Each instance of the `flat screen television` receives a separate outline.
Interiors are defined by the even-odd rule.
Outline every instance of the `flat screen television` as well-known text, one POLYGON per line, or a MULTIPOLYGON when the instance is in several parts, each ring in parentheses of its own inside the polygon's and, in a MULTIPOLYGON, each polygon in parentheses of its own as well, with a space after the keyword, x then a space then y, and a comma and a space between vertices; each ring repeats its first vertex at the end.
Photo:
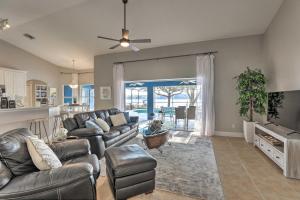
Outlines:
POLYGON ((267 117, 269 122, 275 124, 275 125, 279 125, 292 130, 300 133, 300 90, 295 91, 273 92, 268 93, 268 110, 267 117))

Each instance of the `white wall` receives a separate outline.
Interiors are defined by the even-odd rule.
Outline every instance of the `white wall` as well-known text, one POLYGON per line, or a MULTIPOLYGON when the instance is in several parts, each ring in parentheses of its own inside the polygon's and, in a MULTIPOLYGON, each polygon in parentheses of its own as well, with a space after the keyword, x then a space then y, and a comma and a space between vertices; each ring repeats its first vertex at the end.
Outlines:
POLYGON ((58 103, 61 103, 62 96, 61 77, 60 71, 65 70, 65 69, 59 67, 27 52, 0 39, 0 67, 8 67, 17 69, 27 71, 27 80, 35 79, 45 81, 49 87, 53 87, 58 89, 58 103))
MULTIPOLYGON (((242 132, 242 120, 239 114, 238 107, 236 103, 237 94, 235 90, 235 84, 233 77, 239 74, 248 66, 254 66, 261 69, 264 65, 262 53, 262 36, 250 36, 246 37, 210 41, 185 44, 168 46, 143 50, 137 53, 133 52, 127 52, 95 56, 94 64, 95 64, 94 72, 95 84, 95 97, 96 109, 113 107, 113 100, 106 101, 100 100, 99 91, 100 86, 113 86, 112 69, 113 63, 122 61, 175 55, 204 52, 214 50, 218 51, 215 62, 215 86, 216 128, 217 131, 242 132)), ((155 61, 125 64, 125 79, 130 80, 141 80, 163 78, 184 78, 195 77, 195 57, 190 57, 174 60, 167 60, 163 62, 155 62, 155 61)))
POLYGON ((300 20, 300 0, 285 0, 272 22, 267 31, 264 37, 264 50, 266 62, 267 69, 267 76, 269 79, 268 89, 272 91, 295 90, 300 90, 300 28, 299 24, 300 20))

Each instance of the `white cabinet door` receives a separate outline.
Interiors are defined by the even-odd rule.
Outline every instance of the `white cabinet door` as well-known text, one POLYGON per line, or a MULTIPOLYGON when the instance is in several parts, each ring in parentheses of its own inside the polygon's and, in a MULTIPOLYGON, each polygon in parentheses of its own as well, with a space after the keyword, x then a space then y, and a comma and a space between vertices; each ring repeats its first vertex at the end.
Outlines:
POLYGON ((0 68, 0 85, 4 85, 5 84, 4 75, 4 70, 1 70, 0 68))
POLYGON ((14 75, 14 79, 13 77, 14 83, 13 85, 14 89, 14 95, 16 96, 25 97, 26 95, 26 80, 27 82, 26 72, 16 72, 15 70, 14 75))
POLYGON ((5 70, 4 73, 4 79, 6 92, 6 96, 9 97, 14 98, 14 72, 12 71, 5 70))

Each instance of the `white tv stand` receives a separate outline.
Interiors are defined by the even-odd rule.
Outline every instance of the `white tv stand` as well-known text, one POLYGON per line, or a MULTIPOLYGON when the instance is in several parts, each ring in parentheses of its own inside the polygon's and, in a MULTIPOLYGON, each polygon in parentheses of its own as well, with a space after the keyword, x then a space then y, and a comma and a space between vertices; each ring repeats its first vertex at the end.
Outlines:
POLYGON ((261 124, 256 124, 255 126, 254 141, 254 146, 256 146, 280 167, 283 171, 284 176, 287 176, 288 159, 288 145, 287 141, 290 139, 299 139, 300 141, 300 134, 295 133, 289 135, 292 131, 286 128, 272 124, 263 125, 261 124), (271 136, 275 138, 280 141, 281 145, 282 146, 276 146, 271 143, 264 137, 261 135, 266 135, 271 136))

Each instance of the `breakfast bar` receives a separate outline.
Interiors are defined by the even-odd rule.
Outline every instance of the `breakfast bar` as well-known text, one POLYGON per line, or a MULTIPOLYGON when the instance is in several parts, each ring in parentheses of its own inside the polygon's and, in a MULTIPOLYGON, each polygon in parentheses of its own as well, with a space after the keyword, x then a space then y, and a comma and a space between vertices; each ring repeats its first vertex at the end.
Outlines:
POLYGON ((52 136, 52 133, 48 131, 52 130, 53 126, 53 117, 58 114, 59 114, 59 107, 51 107, 46 106, 42 107, 25 107, 21 108, 5 109, 0 109, 0 134, 1 134, 9 130, 17 128, 29 128, 30 126, 30 122, 33 120, 38 119, 42 119, 40 118, 46 119, 46 123, 45 124, 47 132, 51 134, 52 136))

